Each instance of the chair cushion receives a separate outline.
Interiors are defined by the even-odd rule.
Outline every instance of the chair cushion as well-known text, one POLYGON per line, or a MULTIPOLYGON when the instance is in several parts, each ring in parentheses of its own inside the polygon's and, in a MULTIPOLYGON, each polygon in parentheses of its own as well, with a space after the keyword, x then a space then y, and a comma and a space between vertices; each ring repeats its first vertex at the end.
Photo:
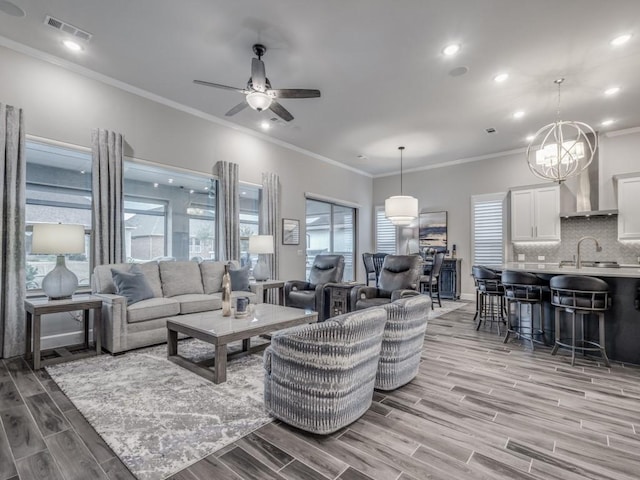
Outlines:
POLYGON ((603 297, 599 296, 592 300, 592 296, 576 296, 575 298, 572 296, 562 296, 554 295, 552 301, 553 305, 560 305, 570 307, 589 309, 606 309, 607 307, 603 297))
POLYGON ((203 294, 204 290, 199 265, 198 263, 190 261, 184 261, 164 262, 159 262, 160 276, 162 283, 162 289, 165 297, 170 297, 187 294, 203 294))
POLYGON ((289 294, 287 301, 287 306, 298 308, 306 308, 315 309, 315 290, 292 290, 289 294))
POLYGON ((186 294, 182 295, 178 295, 171 298, 180 303, 180 314, 185 314, 222 309, 222 303, 221 296, 217 296, 205 294, 186 294))
POLYGON ((202 280, 204 292, 206 294, 212 294, 221 291, 222 279, 224 272, 224 262, 216 261, 204 261, 199 264, 202 280))
POLYGON ((176 300, 168 298, 152 298, 143 300, 133 305, 127 307, 127 321, 130 323, 140 322, 148 320, 166 317, 179 314, 180 310, 180 305, 176 300))
POLYGON ((359 310, 371 307, 382 306, 389 304, 391 301, 391 299, 386 297, 379 297, 375 298, 366 298, 358 300, 356 304, 356 309, 359 310))
POLYGON ((116 287, 116 294, 126 297, 128 305, 132 305, 143 300, 155 297, 154 293, 150 285, 143 272, 139 269, 137 265, 133 265, 131 269, 127 272, 115 269, 111 270, 114 283, 116 287))
POLYGON ((249 266, 238 269, 230 268, 229 271, 231 279, 231 287, 233 291, 243 291, 250 292, 249 271, 249 266))

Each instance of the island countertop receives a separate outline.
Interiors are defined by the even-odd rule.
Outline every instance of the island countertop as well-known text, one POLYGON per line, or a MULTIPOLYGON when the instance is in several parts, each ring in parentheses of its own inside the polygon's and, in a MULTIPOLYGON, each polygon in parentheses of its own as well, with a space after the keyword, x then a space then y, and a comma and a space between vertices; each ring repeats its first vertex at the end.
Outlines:
POLYGON ((572 266, 561 266, 557 263, 531 263, 509 262, 502 265, 492 267, 501 270, 510 270, 523 271, 533 273, 541 273, 555 275, 579 275, 599 277, 631 278, 640 279, 640 266, 622 266, 618 268, 602 267, 583 267, 579 269, 572 266))

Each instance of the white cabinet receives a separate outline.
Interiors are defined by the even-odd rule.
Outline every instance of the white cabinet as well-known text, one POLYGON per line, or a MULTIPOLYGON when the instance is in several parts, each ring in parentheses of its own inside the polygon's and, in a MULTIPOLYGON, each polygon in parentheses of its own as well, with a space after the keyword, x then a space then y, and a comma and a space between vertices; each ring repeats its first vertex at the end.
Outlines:
POLYGON ((560 241, 560 190, 559 186, 544 187, 511 191, 511 241, 560 241))
POLYGON ((640 214, 638 213, 640 206, 640 176, 634 177, 618 178, 617 182, 618 192, 618 240, 640 240, 640 214))

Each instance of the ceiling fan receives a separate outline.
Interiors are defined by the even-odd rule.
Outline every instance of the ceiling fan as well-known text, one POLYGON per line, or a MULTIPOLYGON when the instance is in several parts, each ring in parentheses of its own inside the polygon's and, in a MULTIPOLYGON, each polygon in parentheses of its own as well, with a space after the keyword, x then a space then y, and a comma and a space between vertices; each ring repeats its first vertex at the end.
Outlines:
POLYGON ((285 98, 315 98, 321 95, 319 90, 311 89, 272 89, 269 79, 266 76, 264 62, 260 59, 266 53, 266 46, 257 43, 253 47, 253 51, 259 58, 252 58, 251 69, 251 76, 248 81, 245 89, 199 80, 192 81, 197 84, 229 90, 235 91, 245 95, 244 101, 230 109, 225 115, 230 116, 234 115, 248 106, 259 112, 269 109, 285 121, 289 122, 294 118, 289 111, 276 101, 276 99, 285 98))

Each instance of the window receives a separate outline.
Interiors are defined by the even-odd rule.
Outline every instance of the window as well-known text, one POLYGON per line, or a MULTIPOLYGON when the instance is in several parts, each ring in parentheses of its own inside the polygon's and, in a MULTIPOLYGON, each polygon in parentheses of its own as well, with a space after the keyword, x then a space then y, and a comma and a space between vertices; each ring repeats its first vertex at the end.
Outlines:
POLYGON ((385 215, 385 211, 383 206, 375 207, 375 251, 381 253, 396 254, 396 243, 397 227, 390 222, 385 215))
POLYGON ((258 259, 258 255, 252 255, 248 252, 249 240, 250 236, 259 234, 259 215, 261 196, 261 188, 253 185, 246 185, 240 184, 240 246, 241 256, 240 260, 242 265, 250 264, 255 265, 258 259))
POLYGON ((316 255, 330 253, 343 255, 345 259, 344 281, 354 280, 354 271, 353 258, 355 250, 355 233, 356 212, 355 208, 317 200, 307 199, 306 204, 307 261, 307 277, 316 255))
POLYGON ((31 239, 33 223, 53 223, 82 224, 85 228, 85 253, 66 256, 66 266, 77 275, 80 287, 89 287, 91 266, 90 257, 90 236, 92 221, 91 159, 89 151, 28 140, 26 146, 26 286, 28 291, 38 290, 45 275, 55 267, 57 255, 31 255, 31 239))
POLYGON ((476 265, 499 265, 503 263, 505 246, 504 235, 504 207, 506 196, 503 192, 497 194, 477 195, 471 197, 472 207, 472 231, 473 263, 476 265))
POLYGON ((125 217, 125 242, 127 261, 143 261, 159 259, 168 257, 180 260, 215 258, 216 246, 216 183, 211 177, 127 159, 124 166, 125 217))

